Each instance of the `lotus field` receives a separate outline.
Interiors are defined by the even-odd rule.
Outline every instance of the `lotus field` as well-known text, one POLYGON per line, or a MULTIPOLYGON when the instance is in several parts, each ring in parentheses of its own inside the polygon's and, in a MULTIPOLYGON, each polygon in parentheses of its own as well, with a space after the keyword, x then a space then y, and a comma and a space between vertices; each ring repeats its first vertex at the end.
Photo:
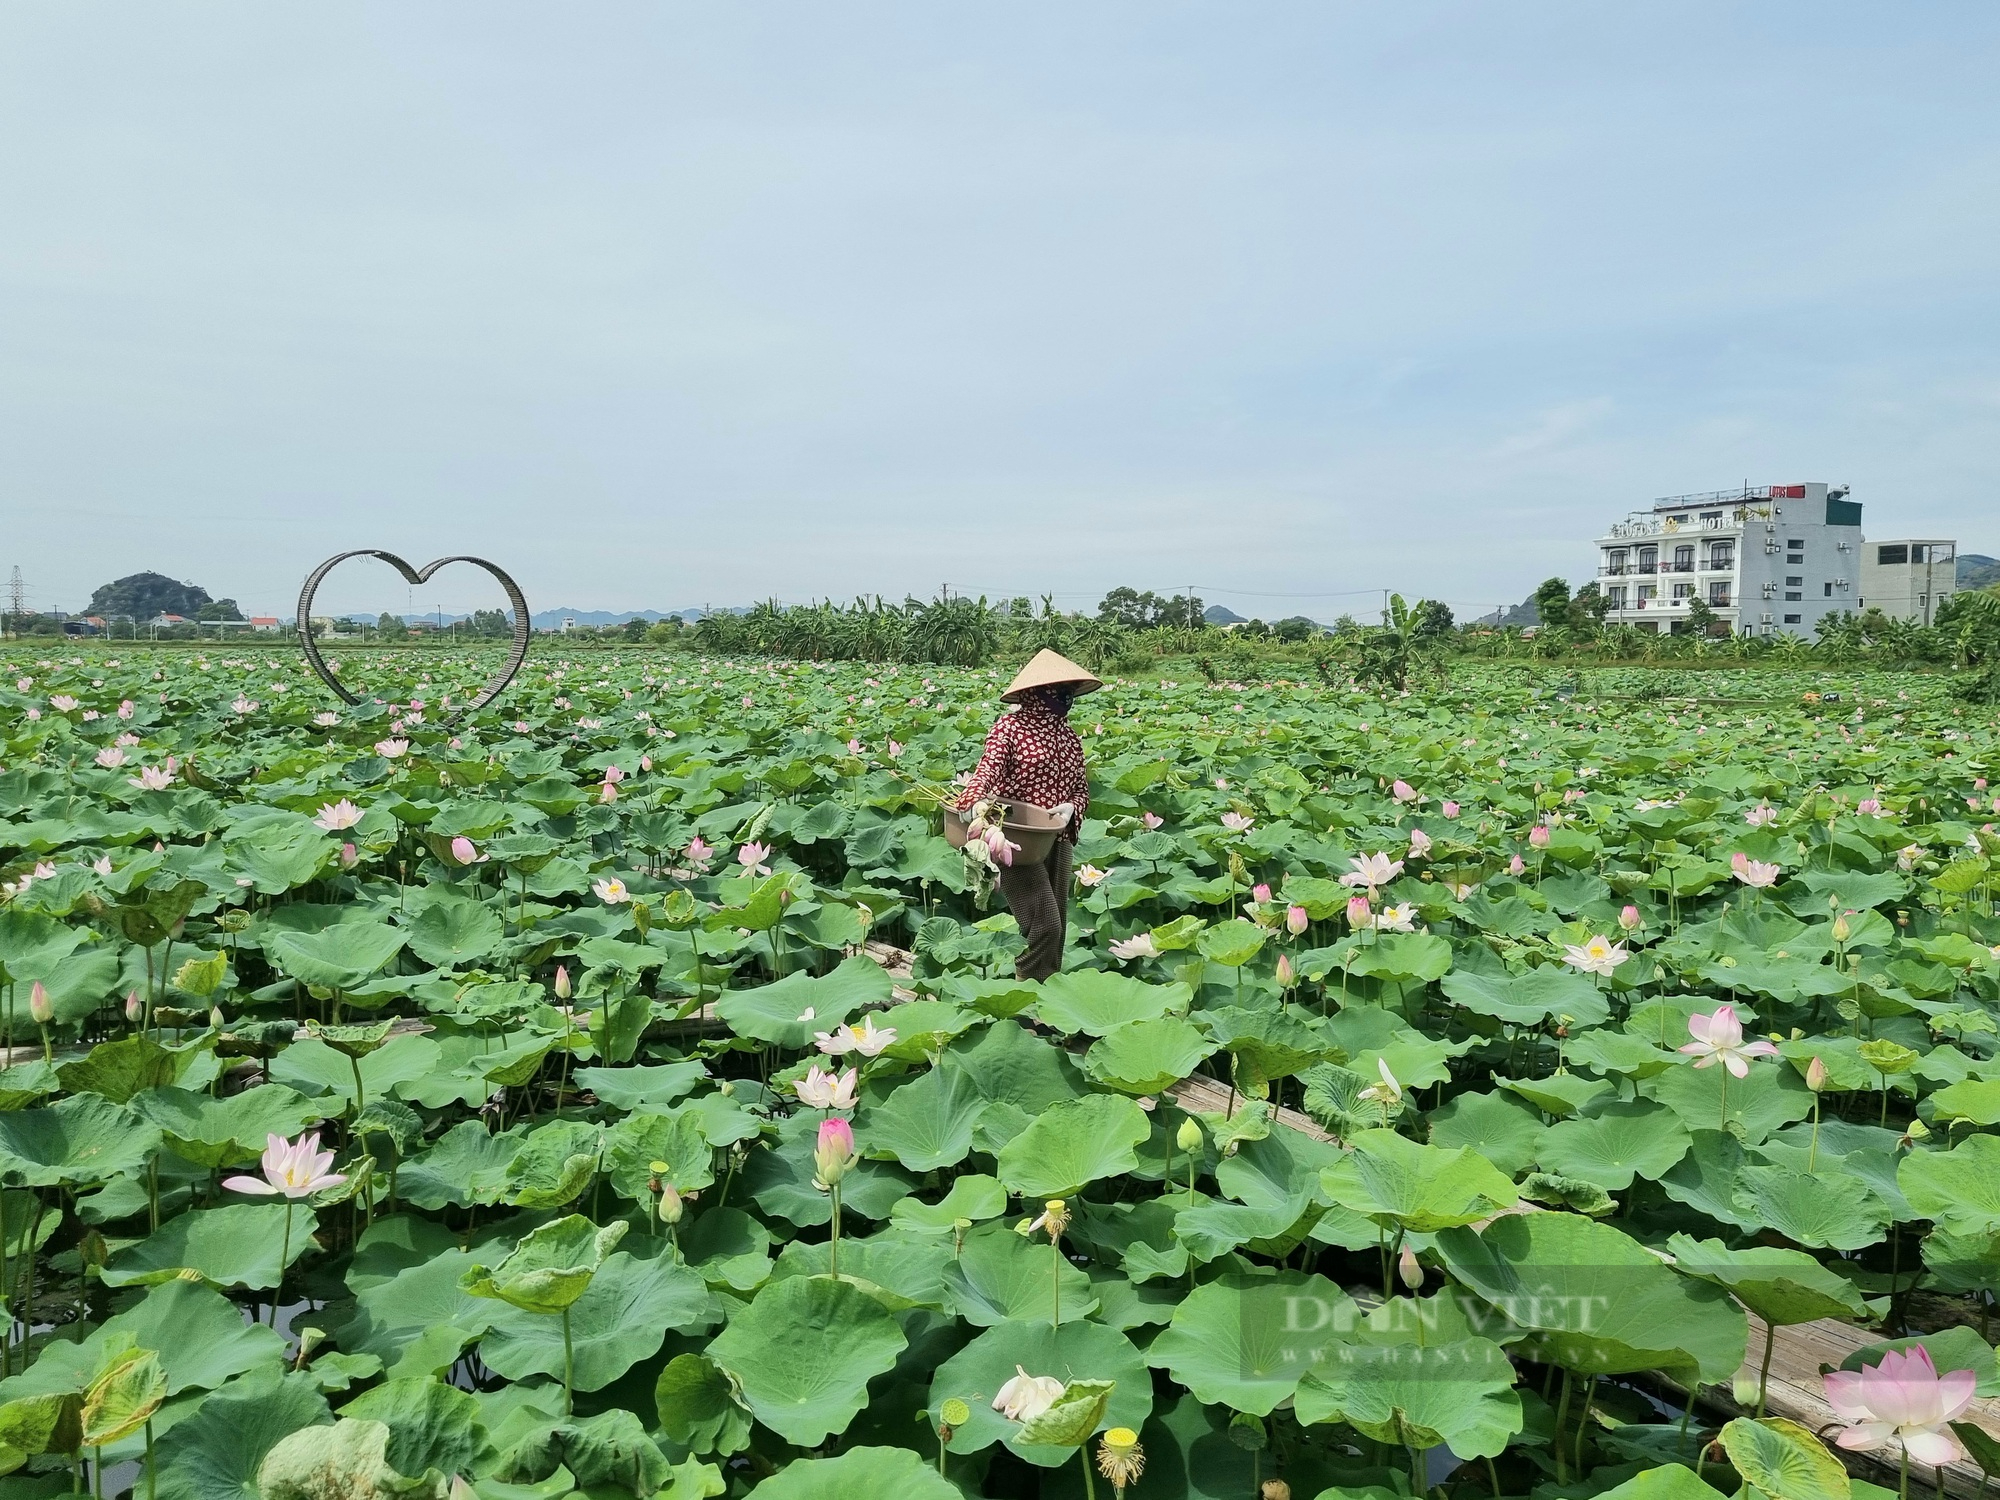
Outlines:
POLYGON ((1967 1484, 2000 1467, 1989 1312, 2000 1283, 1999 729, 1927 677, 1863 672, 1605 672, 1565 683, 1487 664, 1402 696, 1287 682, 1114 681, 1074 710, 1092 773, 1064 971, 1039 985, 1014 979, 1015 923, 941 834, 940 801, 976 759, 1003 681, 996 673, 539 650, 492 708, 460 714, 493 660, 417 650, 335 657, 362 707, 334 700, 289 650, 15 652, 0 661, 0 1290, 0 1498, 86 1490, 164 1500, 621 1497, 1282 1496, 1831 1500, 1967 1484), (1808 1370, 1783 1406, 1761 1373, 1793 1329, 1856 1329, 1844 1369, 1808 1370))

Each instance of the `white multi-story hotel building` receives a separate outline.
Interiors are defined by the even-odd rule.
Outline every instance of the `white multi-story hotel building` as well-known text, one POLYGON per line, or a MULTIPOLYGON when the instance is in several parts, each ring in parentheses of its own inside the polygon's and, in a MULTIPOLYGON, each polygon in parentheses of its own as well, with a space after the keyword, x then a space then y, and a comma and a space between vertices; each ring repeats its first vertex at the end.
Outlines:
POLYGON ((1598 539, 1598 586, 1611 602, 1605 620, 1657 632, 1686 630, 1691 603, 1701 599, 1716 616, 1715 633, 1814 635, 1822 617, 1860 609, 1861 504, 1846 499, 1847 487, 1805 483, 1667 497, 1629 516, 1598 539))

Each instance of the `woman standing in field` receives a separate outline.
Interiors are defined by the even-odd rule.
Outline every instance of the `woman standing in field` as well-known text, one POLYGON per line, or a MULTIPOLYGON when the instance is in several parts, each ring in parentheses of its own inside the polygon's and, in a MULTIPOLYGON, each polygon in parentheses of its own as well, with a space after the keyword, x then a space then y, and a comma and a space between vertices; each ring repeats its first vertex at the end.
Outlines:
POLYGON ((999 717, 987 738, 984 753, 956 807, 962 812, 989 798, 1023 802, 1048 810, 1068 809, 1068 821, 1043 862, 1002 866, 997 880, 1028 946, 1017 962, 1018 978, 1040 980, 1060 970, 1065 940, 1073 849, 1089 802, 1081 740, 1066 718, 1075 697, 1100 689, 1102 682, 1077 664, 1046 648, 1037 654, 1000 696, 1017 707, 999 717))

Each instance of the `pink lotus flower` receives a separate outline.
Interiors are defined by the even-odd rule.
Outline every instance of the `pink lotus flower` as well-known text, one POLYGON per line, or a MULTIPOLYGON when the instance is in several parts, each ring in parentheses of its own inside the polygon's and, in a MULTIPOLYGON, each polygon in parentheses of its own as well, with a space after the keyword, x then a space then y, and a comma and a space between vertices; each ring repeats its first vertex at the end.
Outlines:
POLYGON ((1765 889, 1774 885, 1782 874, 1782 868, 1777 864, 1752 860, 1740 851, 1732 855, 1731 866, 1736 879, 1754 889, 1765 889))
POLYGON ((1866 798, 1858 802, 1856 806, 1856 814, 1871 816, 1880 816, 1883 812, 1883 805, 1879 799, 1873 798, 1866 798))
POLYGON ((1141 821, 1148 831, 1156 830, 1162 826, 1165 820, 1158 815, 1150 811, 1144 811, 1141 816, 1141 821))
POLYGON ((269 1134, 261 1160, 263 1178, 238 1175, 224 1179, 222 1186, 233 1191, 266 1196, 283 1196, 294 1201, 346 1182, 346 1175, 327 1172, 336 1155, 332 1150, 321 1151, 319 1133, 313 1132, 301 1136, 296 1143, 288 1143, 281 1135, 269 1134))
POLYGON ((890 759, 898 759, 904 754, 906 746, 890 738, 887 742, 887 753, 890 759))
POLYGON ((129 784, 142 789, 151 791, 164 790, 172 784, 174 776, 171 770, 159 767, 146 766, 142 768, 139 776, 127 778, 129 784))
POLYGON ((453 838, 450 847, 453 860, 462 866, 467 866, 487 861, 491 857, 480 852, 469 837, 461 835, 453 838))
POLYGON ((1393 782, 1391 790, 1394 800, 1401 803, 1417 800, 1418 795, 1413 787, 1401 779, 1397 779, 1393 782))
POLYGON ((1433 846, 1432 838, 1420 828, 1412 828, 1410 835, 1409 859, 1424 858, 1429 856, 1433 846))
POLYGON ((114 746, 101 749, 96 753, 95 761, 98 766, 108 769, 115 769, 125 764, 127 758, 124 750, 114 746))
POLYGON ((1109 948, 1114 957, 1122 961, 1128 961, 1132 959, 1156 957, 1159 950, 1149 930, 1121 941, 1111 941, 1109 948))
POLYGON ((994 865, 1011 867, 1013 855, 1021 847, 1006 838, 1004 828, 997 826, 988 826, 979 837, 984 844, 994 865))
POLYGON ((626 773, 616 764, 605 766, 602 779, 607 784, 616 785, 625 779, 626 773))
POLYGON ((406 739, 396 738, 389 738, 377 742, 374 747, 376 753, 386 759, 394 760, 407 754, 410 745, 406 739))
POLYGON ((1272 891, 1268 883, 1259 883, 1253 887, 1252 897, 1254 901, 1261 904, 1270 902, 1272 898, 1272 891))
POLYGON ((1350 857, 1351 871, 1339 877, 1341 884, 1355 888, 1366 888, 1371 897, 1382 887, 1402 873, 1404 866, 1401 860, 1391 860, 1387 854, 1378 852, 1363 856, 1350 857))
POLYGON ((78 700, 68 695, 58 694, 50 696, 51 706, 61 713, 69 713, 78 707, 78 700))
POLYGON ((344 842, 341 848, 339 856, 340 865, 344 869, 351 870, 360 862, 357 847, 353 842, 344 842))
POLYGON ((324 830, 330 832, 340 831, 354 826, 363 818, 363 810, 350 800, 345 798, 335 803, 323 805, 312 821, 324 830))
POLYGON ((117 717, 122 720, 130 720, 135 712, 135 704, 131 699, 122 700, 117 711, 117 717))
POLYGON ((1643 924, 1643 919, 1639 910, 1635 905, 1628 904, 1620 911, 1619 924, 1622 930, 1628 933, 1635 931, 1643 924))
POLYGON ((697 835, 692 838, 685 851, 690 866, 699 871, 704 871, 717 852, 697 835))
POLYGON ((1963 1460, 1966 1453, 1947 1425, 1966 1411, 1975 1394, 1976 1372, 1964 1368, 1939 1377, 1928 1351, 1918 1344, 1904 1351, 1888 1351, 1877 1365, 1854 1371, 1830 1371, 1823 1377, 1826 1401, 1848 1425, 1835 1439, 1837 1445, 1847 1450, 1868 1450, 1894 1443, 1909 1457, 1936 1466, 1963 1460))
POLYGON ((42 981, 37 980, 32 983, 29 998, 29 1008, 31 1017, 39 1026, 45 1026, 53 1020, 54 1014, 52 1001, 42 981))
POLYGON ((1536 825, 1529 833, 1529 844, 1538 849, 1545 849, 1550 843, 1550 829, 1545 825, 1536 825))
POLYGON ((737 860, 740 865, 759 876, 769 876, 772 872, 764 862, 772 853, 771 847, 762 843, 750 842, 742 846, 737 853, 737 860))
POLYGON ((1309 914, 1303 905, 1294 904, 1288 907, 1285 916, 1285 924, 1288 932, 1294 936, 1304 934, 1309 924, 1309 914))
POLYGON ((1776 822, 1779 815, 1775 808, 1762 802, 1745 812, 1745 822, 1754 827, 1764 827, 1776 822))
POLYGON ((1374 913, 1369 901, 1365 896, 1357 895, 1348 900, 1346 910, 1347 919, 1352 929, 1357 932, 1374 927, 1374 913))
POLYGON ((1518 877, 1525 872, 1526 866, 1521 856, 1517 853, 1511 856, 1508 867, 1509 874, 1518 877))
POLYGON ((847 743, 847 749, 850 756, 860 757, 865 751, 865 746, 856 738, 851 738, 847 743))
POLYGON ((1221 814, 1220 822, 1225 829, 1233 833, 1240 834, 1246 833, 1254 824, 1254 817, 1236 812, 1232 810, 1221 814))
POLYGON ((831 1117, 821 1120, 814 1152, 816 1186, 830 1189, 840 1181, 857 1160, 852 1129, 845 1118, 831 1117))
POLYGON ((608 804, 615 803, 618 799, 618 788, 616 783, 608 779, 602 783, 597 801, 601 804, 608 804))
POLYGON ((1459 803, 1454 800, 1446 800, 1441 807, 1442 814, 1446 819, 1455 820, 1460 816, 1461 809, 1459 803))
POLYGON ((1688 1026, 1694 1041, 1679 1048, 1681 1053, 1695 1058, 1694 1066, 1699 1069, 1721 1062, 1733 1077, 1744 1078, 1749 1070, 1749 1060, 1759 1057, 1777 1055, 1777 1048, 1769 1041, 1761 1040, 1745 1043, 1741 1024, 1732 1005, 1725 1004, 1709 1015, 1695 1014, 1689 1017, 1688 1026))
POLYGON ((1296 972, 1288 954, 1282 953, 1278 956, 1275 973, 1275 977, 1281 988, 1289 989, 1296 984, 1296 972))

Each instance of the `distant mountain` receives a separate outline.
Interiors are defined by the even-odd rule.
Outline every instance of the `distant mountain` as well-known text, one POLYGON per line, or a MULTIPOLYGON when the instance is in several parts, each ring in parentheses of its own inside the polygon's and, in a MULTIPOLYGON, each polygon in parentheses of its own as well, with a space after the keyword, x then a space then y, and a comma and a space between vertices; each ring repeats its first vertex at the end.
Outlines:
POLYGON ((1978 589, 1989 588, 2000 583, 2000 559, 1980 554, 1960 554, 1957 559, 1956 584, 1961 589, 1978 589))
MULTIPOLYGON (((648 610, 615 612, 597 610, 555 609, 536 612, 531 615, 531 625, 538 630, 560 630, 566 620, 578 627, 597 627, 622 624, 635 618, 655 622, 677 615, 685 622, 691 624, 703 617, 706 611, 698 607, 667 611, 648 610)), ((748 614, 750 606, 733 606, 714 610, 719 614, 748 614)))
POLYGON ((1540 625, 1539 611, 1532 595, 1521 604, 1507 607, 1504 611, 1497 610, 1477 618, 1473 623, 1484 626, 1504 628, 1523 628, 1540 625))
POLYGON ((1206 623, 1212 625, 1224 625, 1244 622, 1248 617, 1243 616, 1224 606, 1210 605, 1203 610, 1203 618, 1206 623))

